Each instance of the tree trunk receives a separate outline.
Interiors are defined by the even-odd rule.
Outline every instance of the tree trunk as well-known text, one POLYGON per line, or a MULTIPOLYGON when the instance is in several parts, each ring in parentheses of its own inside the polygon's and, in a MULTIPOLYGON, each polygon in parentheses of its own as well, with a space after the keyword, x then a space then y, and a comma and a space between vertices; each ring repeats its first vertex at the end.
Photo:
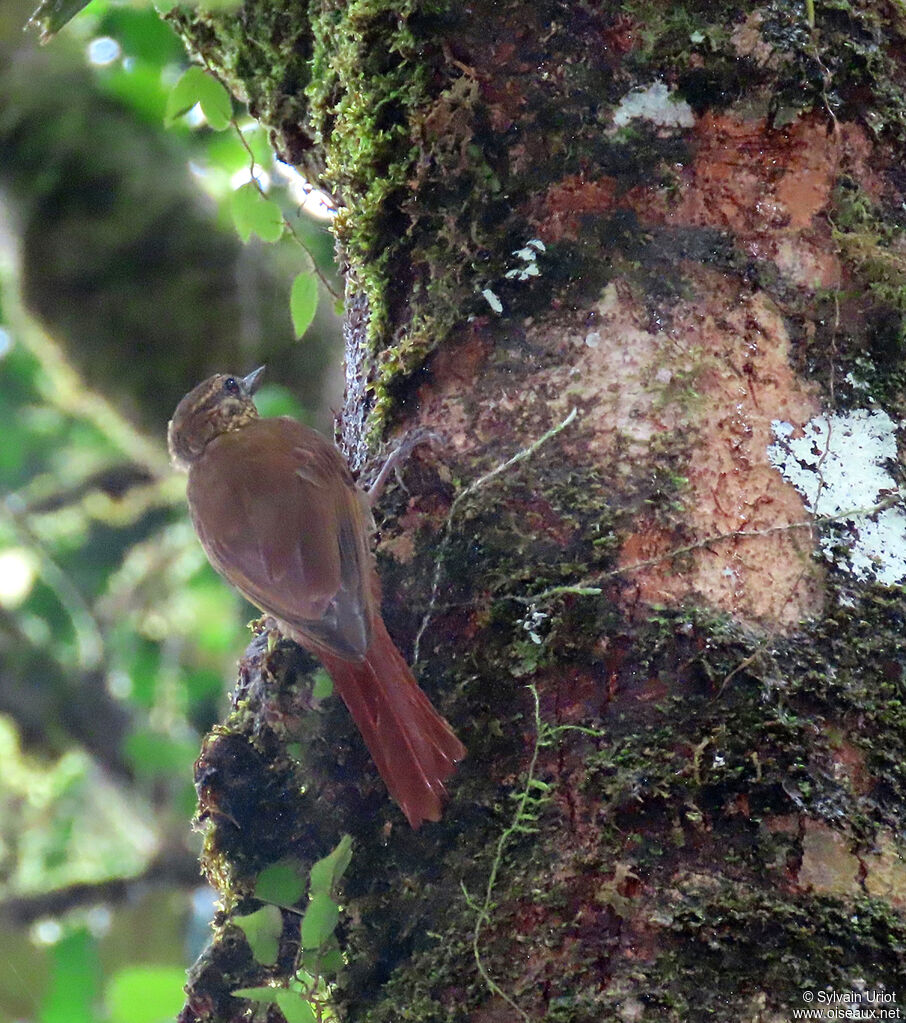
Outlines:
MULTIPOLYGON (((840 998, 906 999, 906 871, 900 843, 904 804, 904 546, 894 422, 903 417, 906 292, 903 61, 906 21, 898 4, 435 3, 377 0, 285 6, 261 0, 228 15, 191 12, 171 16, 187 40, 272 128, 275 146, 343 203, 336 234, 348 269, 347 394, 340 436, 357 469, 387 435, 422 426, 443 434, 443 449, 422 449, 381 508, 379 550, 387 625, 468 747, 443 822, 411 832, 381 786, 338 700, 310 712, 295 650, 252 645, 244 662, 236 711, 199 759, 207 870, 225 896, 214 945, 194 972, 184 1019, 238 1019, 244 1005, 226 992, 292 972, 292 954, 263 970, 230 920, 264 865, 289 855, 310 863, 351 832, 354 858, 343 882, 340 939, 347 961, 332 997, 344 1021, 780 1020, 840 998)), ((299 930, 286 915, 283 952, 299 930)))

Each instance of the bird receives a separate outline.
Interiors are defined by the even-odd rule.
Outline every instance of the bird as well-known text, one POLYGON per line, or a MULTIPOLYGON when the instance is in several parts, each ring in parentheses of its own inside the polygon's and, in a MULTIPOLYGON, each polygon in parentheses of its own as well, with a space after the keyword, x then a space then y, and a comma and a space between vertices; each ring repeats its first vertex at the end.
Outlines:
POLYGON ((253 604, 276 621, 278 629, 320 660, 349 710, 385 785, 413 828, 441 818, 448 781, 467 750, 418 685, 407 663, 388 633, 380 611, 381 591, 370 539, 373 527, 369 497, 358 485, 338 447, 315 430, 290 417, 260 417, 253 399, 265 369, 261 366, 246 376, 215 374, 197 385, 179 403, 168 426, 168 447, 174 467, 188 473, 187 498, 194 529, 212 567, 253 604))

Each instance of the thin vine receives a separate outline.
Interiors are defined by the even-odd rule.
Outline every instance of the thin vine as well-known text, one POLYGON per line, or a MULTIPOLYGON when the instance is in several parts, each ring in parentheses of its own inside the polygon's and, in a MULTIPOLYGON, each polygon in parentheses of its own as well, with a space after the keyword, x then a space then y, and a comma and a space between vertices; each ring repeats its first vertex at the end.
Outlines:
POLYGON ((508 459, 471 483, 458 493, 450 506, 437 550, 435 559, 431 590, 426 611, 416 635, 413 651, 413 665, 418 664, 421 641, 435 612, 445 554, 450 541, 454 517, 461 504, 479 489, 498 476, 536 453, 542 446, 569 426, 577 416, 577 409, 573 408, 564 420, 508 459))
POLYGON ((691 543, 677 547, 646 559, 595 574, 574 584, 565 584, 550 588, 531 595, 506 594, 501 596, 501 600, 511 600, 528 605, 550 600, 565 594, 600 595, 603 591, 596 584, 670 561, 680 556, 710 547, 721 542, 737 539, 757 538, 800 529, 811 529, 815 527, 849 519, 864 518, 906 503, 906 491, 902 490, 884 497, 872 506, 847 509, 831 515, 824 515, 760 529, 734 530, 713 534, 691 543))
MULTIPOLYGON (((335 301, 342 301, 342 295, 336 291, 327 277, 319 267, 313 254, 298 234, 289 219, 283 214, 282 219, 284 226, 298 246, 304 251, 311 265, 312 271, 335 301)), ((235 117, 231 117, 230 122, 250 160, 249 173, 250 179, 260 196, 264 199, 268 198, 255 174, 256 160, 254 154, 235 117)), ((209 65, 205 64, 210 73, 214 74, 209 65)))
POLYGON ((490 975, 481 955, 481 939, 484 928, 489 921, 493 905, 493 893, 502 863, 504 850, 509 841, 514 835, 534 832, 534 823, 537 818, 530 808, 533 792, 537 790, 546 795, 550 787, 534 776, 540 750, 550 739, 550 730, 541 718, 538 692, 534 685, 528 685, 533 699, 535 739, 526 775, 525 785, 517 798, 517 807, 512 821, 499 837, 495 850, 482 901, 479 905, 471 897, 464 884, 461 885, 467 904, 477 912, 471 940, 471 948, 477 970, 491 992, 502 999, 527 1022, 530 1016, 504 991, 490 975))

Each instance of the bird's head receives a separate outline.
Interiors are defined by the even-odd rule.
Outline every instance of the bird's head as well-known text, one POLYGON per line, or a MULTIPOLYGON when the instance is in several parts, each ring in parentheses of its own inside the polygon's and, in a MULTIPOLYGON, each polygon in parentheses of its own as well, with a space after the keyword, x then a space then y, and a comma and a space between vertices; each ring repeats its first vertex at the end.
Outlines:
POLYGON ((253 398, 264 372, 263 366, 244 377, 216 374, 199 384, 180 401, 169 424, 168 431, 168 445, 171 459, 176 467, 187 471, 190 464, 200 456, 209 442, 221 434, 236 430, 259 417, 253 398))

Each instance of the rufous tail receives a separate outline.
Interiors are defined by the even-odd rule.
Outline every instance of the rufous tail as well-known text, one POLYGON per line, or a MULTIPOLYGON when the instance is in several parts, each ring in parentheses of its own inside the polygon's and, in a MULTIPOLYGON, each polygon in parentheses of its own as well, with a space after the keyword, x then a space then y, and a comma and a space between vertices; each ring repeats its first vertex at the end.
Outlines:
POLYGON ((390 637, 380 616, 373 621, 371 642, 363 661, 352 661, 322 650, 318 654, 359 729, 381 777, 413 828, 417 829, 424 820, 440 820, 445 794, 444 782, 454 773, 456 763, 464 758, 466 750, 447 722, 436 710, 417 684, 407 664, 390 637))

